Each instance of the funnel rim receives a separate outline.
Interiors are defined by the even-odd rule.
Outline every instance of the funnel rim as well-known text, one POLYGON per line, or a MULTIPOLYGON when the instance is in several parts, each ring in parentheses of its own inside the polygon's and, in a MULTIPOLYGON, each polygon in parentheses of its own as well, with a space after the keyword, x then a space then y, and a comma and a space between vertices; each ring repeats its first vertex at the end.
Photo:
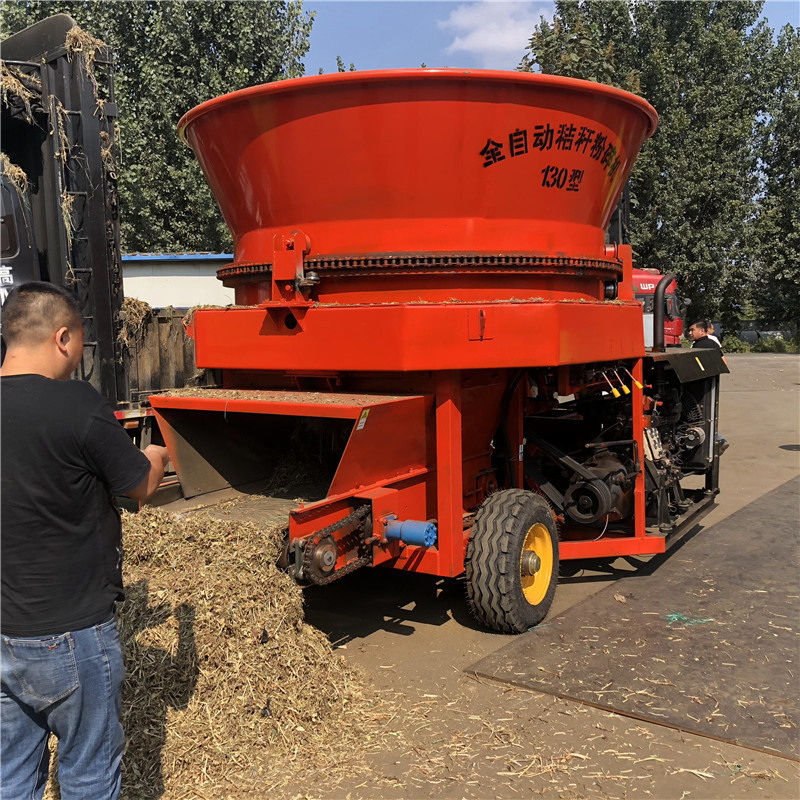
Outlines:
POLYGON ((283 94, 301 88, 312 88, 328 84, 365 83, 418 80, 425 80, 428 75, 447 80, 460 81, 469 76, 479 79, 487 79, 494 82, 520 85, 525 83, 563 89, 580 93, 603 94, 634 107, 648 118, 649 126, 645 141, 655 133, 659 120, 657 110, 642 97, 610 85, 563 76, 502 70, 422 68, 369 70, 298 77, 251 86, 212 98, 187 111, 178 121, 178 134, 186 144, 185 130, 200 117, 215 110, 219 106, 227 106, 232 102, 246 102, 255 96, 283 94))

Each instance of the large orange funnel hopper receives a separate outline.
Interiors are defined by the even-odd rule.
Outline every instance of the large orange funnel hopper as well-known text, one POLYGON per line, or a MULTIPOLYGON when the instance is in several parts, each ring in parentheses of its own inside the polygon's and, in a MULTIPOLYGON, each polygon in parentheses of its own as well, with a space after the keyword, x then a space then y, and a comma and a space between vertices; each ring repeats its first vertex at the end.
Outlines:
POLYGON ((267 264, 272 260, 275 231, 300 228, 310 241, 309 259, 334 260, 339 257, 398 254, 532 254, 571 258, 602 258, 605 226, 641 146, 657 127, 657 112, 641 98, 607 86, 558 77, 511 72, 420 69, 348 73, 302 78, 253 87, 208 101, 184 115, 179 131, 195 152, 234 237, 236 266, 267 264))

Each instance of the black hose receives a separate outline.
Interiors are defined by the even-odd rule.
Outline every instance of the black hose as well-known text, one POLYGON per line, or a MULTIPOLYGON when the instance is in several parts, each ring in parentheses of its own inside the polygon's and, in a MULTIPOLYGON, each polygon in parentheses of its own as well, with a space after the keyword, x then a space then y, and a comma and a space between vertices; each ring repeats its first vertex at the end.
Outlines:
POLYGON ((653 352, 665 352, 665 335, 664 331, 665 311, 665 293, 669 284, 675 280, 675 275, 672 273, 666 273, 661 279, 656 287, 654 294, 653 307, 653 323, 654 327, 653 336, 653 352))

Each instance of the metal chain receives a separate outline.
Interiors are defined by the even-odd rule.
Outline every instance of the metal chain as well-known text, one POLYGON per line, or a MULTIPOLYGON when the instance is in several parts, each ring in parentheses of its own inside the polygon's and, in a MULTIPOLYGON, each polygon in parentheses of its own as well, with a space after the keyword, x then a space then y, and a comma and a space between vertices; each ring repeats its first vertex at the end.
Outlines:
POLYGON ((317 585, 326 585, 350 573, 363 566, 368 566, 372 561, 371 553, 351 562, 339 570, 337 570, 327 577, 321 578, 314 576, 309 576, 308 579, 317 585))
POLYGON ((327 526, 306 539, 303 550, 303 576, 308 580, 317 585, 326 585, 352 572, 357 568, 370 564, 372 559, 371 552, 335 571, 331 575, 321 578, 316 576, 312 573, 311 568, 314 550, 322 539, 341 529, 350 525, 356 525, 358 529, 363 526, 364 519, 368 516, 371 510, 371 504, 366 504, 354 510, 347 516, 327 526))
MULTIPOLYGON (((620 265, 615 261, 569 257, 534 256, 524 253, 501 256, 464 253, 448 256, 427 256, 419 255, 371 257, 309 258, 304 259, 304 268, 314 270, 377 270, 392 272, 410 269, 410 274, 421 274, 422 270, 434 271, 469 270, 511 272, 515 274, 526 269, 537 271, 555 268, 559 273, 571 269, 580 270, 618 271, 620 265)), ((218 269, 218 278, 246 275, 256 275, 271 271, 272 262, 235 262, 218 269)))

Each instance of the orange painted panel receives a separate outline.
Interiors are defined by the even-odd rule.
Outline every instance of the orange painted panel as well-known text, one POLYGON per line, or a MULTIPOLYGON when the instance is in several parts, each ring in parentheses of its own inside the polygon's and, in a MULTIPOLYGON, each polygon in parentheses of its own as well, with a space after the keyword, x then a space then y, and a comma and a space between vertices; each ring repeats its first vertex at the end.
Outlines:
POLYGON ((299 78, 249 88, 205 102, 187 113, 179 123, 179 131, 195 152, 234 237, 236 263, 271 263, 275 232, 298 227, 310 239, 309 257, 387 253, 520 252, 598 258, 603 256, 603 232, 641 145, 657 128, 657 112, 641 98, 608 86, 555 76, 502 71, 421 69, 356 72, 299 78))
POLYGON ((260 308, 202 309, 195 312, 193 326, 198 367, 249 370, 292 370, 301 365, 306 370, 401 371, 548 366, 641 357, 644 353, 641 306, 635 300, 624 303, 553 303, 541 302, 483 304, 493 336, 488 339, 472 338, 471 304, 411 304, 359 306, 321 306, 310 308, 294 328, 275 333, 275 327, 265 325, 269 312, 260 308))

